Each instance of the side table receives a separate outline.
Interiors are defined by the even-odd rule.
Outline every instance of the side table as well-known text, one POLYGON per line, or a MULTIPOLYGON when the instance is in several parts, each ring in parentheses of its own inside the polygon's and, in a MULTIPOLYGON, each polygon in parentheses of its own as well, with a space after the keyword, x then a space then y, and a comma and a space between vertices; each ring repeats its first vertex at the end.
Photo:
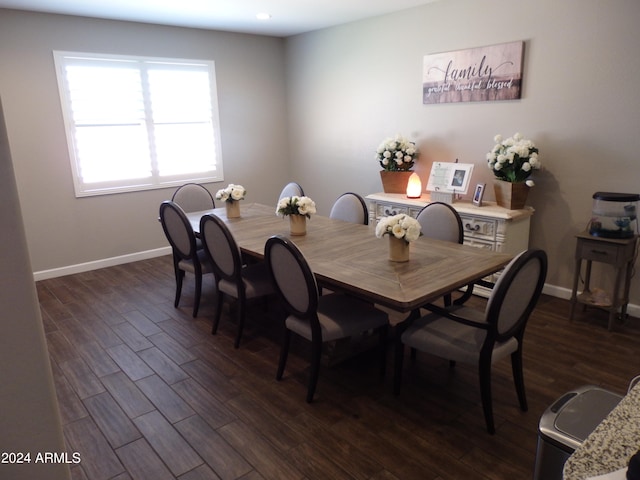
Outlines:
POLYGON ((638 236, 625 239, 616 239, 597 237, 593 236, 586 232, 576 235, 577 241, 575 255, 576 264, 575 268, 572 293, 570 301, 570 322, 573 319, 576 303, 580 303, 585 306, 595 306, 609 310, 608 330, 611 330, 620 308, 620 318, 624 319, 629 298, 629 289, 636 253, 638 236), (593 261, 611 265, 616 269, 613 293, 610 303, 603 304, 596 300, 591 293, 590 288, 591 267, 593 261), (582 260, 586 260, 586 267, 583 292, 578 295, 577 290, 582 266, 582 260))

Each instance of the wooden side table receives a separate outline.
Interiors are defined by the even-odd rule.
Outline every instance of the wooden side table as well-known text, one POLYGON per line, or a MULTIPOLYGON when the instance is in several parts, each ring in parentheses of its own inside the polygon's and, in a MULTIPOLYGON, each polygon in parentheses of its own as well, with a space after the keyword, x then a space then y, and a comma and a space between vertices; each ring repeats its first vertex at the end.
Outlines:
POLYGON ((597 237, 593 236, 586 232, 576 235, 577 241, 575 256, 576 264, 575 268, 572 293, 570 301, 570 320, 573 320, 576 303, 580 303, 584 306, 595 306, 609 310, 608 330, 611 330, 620 308, 620 318, 624 319, 629 299, 630 282, 635 260, 638 236, 626 239, 616 239, 597 237), (593 261, 599 262, 611 265, 616 269, 614 286, 610 304, 602 304, 596 301, 590 291, 591 266, 593 261), (582 260, 586 260, 586 267, 583 293, 578 295, 577 290, 582 264, 582 260))

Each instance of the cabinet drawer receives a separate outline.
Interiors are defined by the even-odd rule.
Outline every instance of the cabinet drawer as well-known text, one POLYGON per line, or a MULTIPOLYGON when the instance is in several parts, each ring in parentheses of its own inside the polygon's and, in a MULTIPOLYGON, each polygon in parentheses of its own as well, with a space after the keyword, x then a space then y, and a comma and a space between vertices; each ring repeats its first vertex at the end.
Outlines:
POLYGON ((385 204, 377 203, 376 206, 376 218, 384 217, 387 216, 391 216, 399 214, 409 214, 407 206, 391 204, 385 204))
POLYGON ((477 218, 465 216, 461 216, 464 234, 465 237, 474 238, 480 238, 492 241, 495 241, 497 230, 497 222, 494 220, 481 218, 477 218))
POLYGON ((484 249, 492 251, 495 251, 495 245, 493 242, 480 240, 472 237, 465 236, 464 241, 464 245, 472 246, 472 247, 484 249))
POLYGON ((611 264, 617 264, 621 248, 614 244, 607 244, 603 242, 580 241, 576 254, 579 258, 611 264))

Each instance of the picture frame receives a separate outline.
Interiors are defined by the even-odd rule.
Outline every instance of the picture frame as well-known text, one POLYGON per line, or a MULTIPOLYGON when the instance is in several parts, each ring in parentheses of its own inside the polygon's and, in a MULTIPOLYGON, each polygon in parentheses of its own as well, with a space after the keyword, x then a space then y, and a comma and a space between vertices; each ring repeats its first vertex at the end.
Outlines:
POLYGON ((423 57, 423 75, 422 79, 423 95, 423 104, 435 104, 465 102, 514 100, 521 98, 521 87, 523 79, 524 40, 506 43, 446 52, 428 54, 423 57))
POLYGON ((486 184, 482 183, 478 183, 475 188, 474 193, 472 200, 472 203, 477 206, 482 206, 482 201, 486 184))
POLYGON ((467 194, 474 165, 470 164, 443 162, 434 162, 431 171, 426 189, 431 192, 449 193, 454 194, 463 195, 467 194))

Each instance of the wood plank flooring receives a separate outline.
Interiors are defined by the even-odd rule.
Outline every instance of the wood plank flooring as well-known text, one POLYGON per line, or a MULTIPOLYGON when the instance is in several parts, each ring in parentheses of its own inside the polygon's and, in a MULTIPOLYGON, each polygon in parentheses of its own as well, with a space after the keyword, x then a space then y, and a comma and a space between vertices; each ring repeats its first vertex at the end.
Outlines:
MULTIPOLYGON (((525 339, 525 377, 530 411, 519 411, 508 360, 494 365, 493 390, 497 432, 493 437, 485 433, 476 370, 462 364, 450 369, 448 363, 421 353, 415 363, 406 360, 401 396, 392 395, 392 349, 386 378, 380 381, 375 356, 367 352, 338 365, 321 369, 316 402, 304 403, 308 368, 303 341, 295 341, 283 381, 275 380, 280 335, 278 306, 257 305, 251 309, 241 347, 234 350, 235 324, 227 308, 216 337, 210 334, 213 309, 212 281, 206 278, 199 317, 192 319, 193 278, 187 276, 180 309, 172 307, 175 285, 169 256, 38 282, 37 286, 68 450, 81 453, 82 462, 72 468, 73 479, 183 479, 373 479, 377 480, 524 479, 532 478, 539 418, 546 407, 571 388, 592 383, 623 394, 631 378, 640 373, 640 324, 632 318, 612 332, 606 331, 607 313, 591 309, 568 323, 568 302, 544 295, 530 320, 525 339)), ((472 301, 480 306, 485 301, 475 297, 472 301)))

